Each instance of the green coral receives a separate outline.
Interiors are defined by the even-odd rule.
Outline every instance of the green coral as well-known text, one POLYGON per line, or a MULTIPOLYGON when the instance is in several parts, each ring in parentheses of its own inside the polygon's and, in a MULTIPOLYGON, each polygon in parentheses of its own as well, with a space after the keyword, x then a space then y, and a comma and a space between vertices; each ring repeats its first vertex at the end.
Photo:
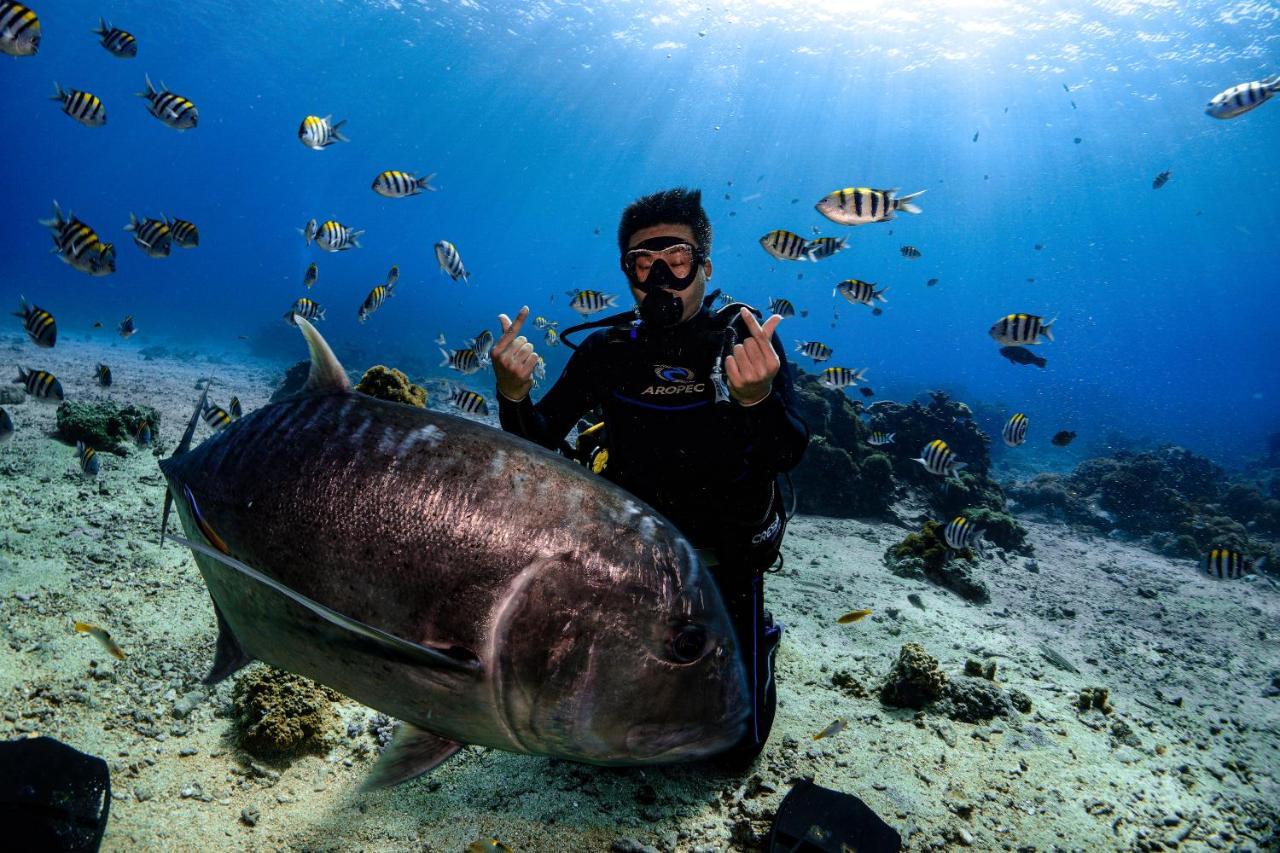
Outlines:
POLYGON ((977 507, 963 512, 965 518, 977 528, 984 531, 986 539, 1005 550, 1026 555, 1033 553, 1033 548, 1027 541, 1027 531, 1008 513, 986 507, 977 507))
MULTIPOLYGON (((888 550, 886 557, 891 563, 918 562, 925 572, 939 572, 948 560, 948 547, 943 538, 943 526, 936 521, 927 520, 920 532, 908 534, 902 541, 888 550)), ((966 549, 958 554, 966 559, 972 560, 972 554, 966 549)))
POLYGON ((239 743, 249 753, 261 758, 274 758, 302 752, 315 752, 325 750, 328 732, 339 719, 331 704, 342 697, 334 691, 295 674, 268 667, 262 667, 250 671, 240 677, 234 689, 234 707, 239 727, 239 743))
POLYGON ((381 399, 413 406, 425 409, 427 396, 425 389, 411 382, 404 373, 396 369, 379 365, 375 365, 367 370, 356 387, 356 391, 381 399))
POLYGON ((56 413, 58 432, 61 438, 72 443, 83 441, 95 450, 125 455, 140 424, 145 420, 150 426, 153 437, 158 436, 160 415, 153 407, 130 404, 123 406, 109 400, 93 401, 66 401, 60 404, 56 413))

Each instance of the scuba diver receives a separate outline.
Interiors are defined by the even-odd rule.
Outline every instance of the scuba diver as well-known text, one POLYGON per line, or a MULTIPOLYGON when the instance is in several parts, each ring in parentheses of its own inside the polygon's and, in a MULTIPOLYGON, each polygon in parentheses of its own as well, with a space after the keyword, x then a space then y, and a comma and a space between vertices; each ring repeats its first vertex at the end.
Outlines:
POLYGON ((750 688, 753 711, 743 740, 716 759, 719 766, 737 771, 750 765, 765 745, 777 706, 772 664, 783 629, 763 607, 763 576, 777 560, 787 520, 777 476, 797 466, 809 440, 809 428, 798 418, 784 349, 774 331, 783 318, 775 314, 761 325, 756 310, 739 302, 711 311, 716 292, 703 298, 713 267, 710 257, 712 230, 698 190, 673 189, 636 199, 623 211, 618 230, 620 265, 638 305, 633 310, 564 330, 560 338, 575 350, 559 379, 536 406, 530 399, 533 372, 540 358, 521 330, 530 310, 524 306, 514 320, 500 314, 502 334, 492 350, 502 429, 574 457, 663 513, 696 547, 715 578, 733 623, 750 688), (579 432, 576 449, 564 439, 584 415, 599 410, 600 422, 579 432), (598 328, 577 347, 566 336, 586 328, 598 328))

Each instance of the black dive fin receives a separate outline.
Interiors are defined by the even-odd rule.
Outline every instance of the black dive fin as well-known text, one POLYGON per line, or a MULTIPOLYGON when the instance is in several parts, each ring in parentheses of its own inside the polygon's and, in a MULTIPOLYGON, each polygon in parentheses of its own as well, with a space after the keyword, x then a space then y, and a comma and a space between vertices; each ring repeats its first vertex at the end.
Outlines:
POLYGON ((861 853, 896 853, 901 850, 901 836, 856 796, 818 786, 809 779, 803 779, 796 784, 779 805, 765 848, 770 853, 838 853, 857 850, 861 853))
MULTIPOLYGON (((206 404, 208 393, 208 386, 207 384, 195 409, 178 447, 170 458, 175 458, 188 451, 200 416, 206 404)), ((166 482, 166 493, 163 507, 160 545, 163 546, 173 499, 171 490, 166 482)))
POLYGON ((311 365, 307 381, 303 391, 313 392, 351 391, 351 384, 344 370, 329 346, 313 325, 304 318, 296 314, 292 316, 296 324, 301 330, 308 345, 311 365))
POLYGON ((253 658, 242 649, 215 602, 214 606, 218 628, 218 636, 214 662, 210 671, 203 680, 203 684, 210 685, 217 684, 253 661, 253 658))
MULTIPOLYGON (((394 660, 442 671, 473 675, 483 670, 478 656, 468 651, 455 649, 448 651, 427 647, 401 638, 343 615, 287 587, 244 563, 205 544, 192 541, 172 534, 169 539, 214 560, 233 571, 254 586, 254 595, 260 599, 286 600, 290 605, 304 612, 325 630, 332 630, 332 639, 349 648, 357 648, 374 653, 385 660, 394 660)), ((219 652, 222 646, 222 636, 231 637, 231 631, 223 631, 219 639, 219 652)), ((224 623, 219 613, 220 629, 224 623)))
POLYGON ((407 781, 430 771, 461 750, 462 744, 441 737, 407 723, 402 723, 388 747, 362 785, 364 791, 391 786, 407 781))

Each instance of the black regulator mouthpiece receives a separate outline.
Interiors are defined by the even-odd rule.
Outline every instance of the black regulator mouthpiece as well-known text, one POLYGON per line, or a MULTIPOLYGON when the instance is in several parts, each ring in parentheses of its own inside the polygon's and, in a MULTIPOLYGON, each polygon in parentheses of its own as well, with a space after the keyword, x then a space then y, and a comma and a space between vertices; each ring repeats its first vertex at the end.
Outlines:
MULTIPOLYGON (((686 306, 678 292, 687 289, 696 279, 701 259, 695 254, 694 262, 688 274, 684 278, 677 277, 666 262, 660 258, 654 261, 643 281, 638 280, 633 269, 628 269, 627 274, 634 286, 646 294, 639 306, 640 317, 646 325, 652 328, 668 328, 680 323, 686 306)), ((667 236, 653 238, 639 244, 636 248, 658 251, 686 241, 680 238, 667 236)))

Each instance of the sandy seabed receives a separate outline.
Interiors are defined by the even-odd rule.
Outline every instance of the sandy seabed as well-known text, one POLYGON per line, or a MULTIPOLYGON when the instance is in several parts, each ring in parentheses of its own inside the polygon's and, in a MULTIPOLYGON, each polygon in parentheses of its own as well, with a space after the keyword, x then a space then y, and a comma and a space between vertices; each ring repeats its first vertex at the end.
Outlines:
MULTIPOLYGON (((106 759, 112 768, 113 799, 104 850, 280 849, 461 851, 476 838, 497 837, 516 851, 735 851, 763 830, 793 780, 810 775, 821 785, 855 793, 901 832, 909 851, 961 847, 1014 850, 1269 849, 1280 813, 1280 697, 1263 695, 1280 670, 1280 593, 1257 581, 1217 582, 1195 573, 1194 565, 1058 524, 1025 519, 1036 555, 983 562, 993 601, 979 607, 929 583, 891 575, 882 554, 907 531, 897 524, 797 516, 787 532, 784 569, 767 580, 767 604, 787 627, 778 660, 779 711, 770 742, 754 769, 733 777, 694 765, 620 771, 470 747, 427 777, 387 791, 363 794, 358 786, 376 757, 371 734, 334 730, 329 752, 275 764, 255 761, 237 748, 231 713, 232 681, 203 688, 216 634, 212 607, 190 552, 157 542, 164 487, 152 451, 105 457, 98 479, 80 477, 71 447, 55 437, 55 407, 30 401, 9 408, 18 432, 0 451, 0 738, 48 734, 106 759), (920 643, 954 678, 968 659, 997 661, 997 683, 1030 696, 1032 711, 974 726, 934 713, 884 707, 874 695, 906 641, 920 643), (75 619, 106 626, 129 656, 113 661, 92 638, 72 631, 75 619), (1076 710, 1080 688, 1109 687, 1113 714, 1076 710), (854 698, 831 682, 839 671, 868 688, 867 698, 854 698), (850 723, 843 733, 815 742, 812 737, 840 716, 850 723), (856 624, 837 625, 836 616, 864 606, 874 613, 856 624), (1080 672, 1061 670, 1047 660, 1041 646, 1051 647, 1080 672), (1117 720, 1132 731, 1117 737, 1117 720)), ((0 339, 1 369, 15 374, 18 363, 55 372, 71 400, 104 397, 155 406, 162 414, 159 449, 170 453, 194 404, 196 379, 213 373, 217 403, 237 393, 247 412, 265 404, 282 366, 248 361, 142 360, 136 346, 65 340, 48 351, 15 337, 0 339), (116 384, 101 390, 91 376, 98 360, 112 365, 116 384)), ((345 701, 338 707, 344 723, 365 723, 370 709, 345 701)))

